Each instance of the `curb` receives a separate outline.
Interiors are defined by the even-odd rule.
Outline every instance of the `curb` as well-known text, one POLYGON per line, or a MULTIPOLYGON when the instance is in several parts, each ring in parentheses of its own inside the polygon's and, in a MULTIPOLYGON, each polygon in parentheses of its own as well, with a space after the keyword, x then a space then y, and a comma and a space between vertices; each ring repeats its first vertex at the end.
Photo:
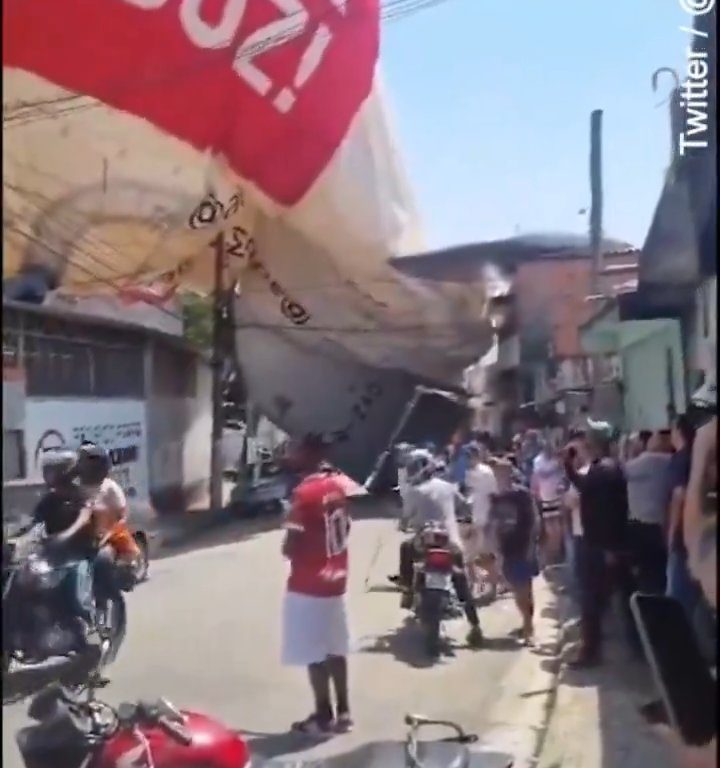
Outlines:
POLYGON ((545 577, 541 577, 536 584, 536 652, 525 653, 510 672, 505 680, 500 700, 493 710, 488 730, 482 740, 481 749, 498 749, 514 756, 513 768, 535 768, 542 750, 554 708, 559 681, 560 661, 564 637, 561 605, 562 595, 558 594, 545 577))

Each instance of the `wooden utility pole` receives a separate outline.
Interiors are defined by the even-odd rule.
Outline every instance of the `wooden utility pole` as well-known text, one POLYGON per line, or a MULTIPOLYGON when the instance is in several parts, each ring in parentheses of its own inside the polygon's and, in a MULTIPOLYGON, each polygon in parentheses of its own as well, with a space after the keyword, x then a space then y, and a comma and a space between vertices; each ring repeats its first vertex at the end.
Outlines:
POLYGON ((211 511, 216 511, 222 508, 223 501, 222 484, 223 464, 222 460, 223 416, 223 380, 224 358, 222 346, 225 299, 223 287, 223 275, 225 251, 222 239, 214 249, 215 254, 214 265, 213 325, 211 366, 212 380, 212 417, 210 473, 210 501, 211 511))
POLYGON ((601 275, 603 267, 602 238, 602 209, 603 205, 602 182, 602 110, 594 110, 591 114, 590 149, 590 172, 591 204, 589 220, 589 231, 590 243, 593 261, 593 292, 596 294, 600 293, 601 285, 601 275))

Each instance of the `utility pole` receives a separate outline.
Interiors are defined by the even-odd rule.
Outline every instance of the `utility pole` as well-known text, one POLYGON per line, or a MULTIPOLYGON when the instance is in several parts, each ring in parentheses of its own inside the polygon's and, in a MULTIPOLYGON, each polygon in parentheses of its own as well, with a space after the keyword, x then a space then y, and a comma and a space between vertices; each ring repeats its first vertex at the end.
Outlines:
POLYGON ((215 244, 214 275, 213 320, 211 369, 212 377, 212 415, 210 477, 210 501, 211 511, 219 511, 222 507, 222 475, 223 471, 222 460, 223 414, 223 379, 224 359, 222 347, 224 313, 225 309, 224 302, 223 275, 225 251, 223 233, 220 233, 220 240, 215 244))
POLYGON ((602 110, 594 110, 591 114, 590 149, 590 171, 591 205, 589 219, 589 233, 593 264, 593 292, 596 294, 600 293, 601 285, 601 275, 603 267, 602 240, 602 208, 603 204, 602 183, 602 110))

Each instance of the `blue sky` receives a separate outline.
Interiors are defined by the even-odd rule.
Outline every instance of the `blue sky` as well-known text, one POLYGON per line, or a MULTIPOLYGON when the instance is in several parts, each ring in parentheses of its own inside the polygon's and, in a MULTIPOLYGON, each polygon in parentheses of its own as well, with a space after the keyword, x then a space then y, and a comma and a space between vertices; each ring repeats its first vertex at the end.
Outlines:
POLYGON ((381 62, 388 105, 431 248, 537 231, 587 231, 587 217, 577 212, 590 203, 588 167, 590 111, 603 108, 604 234, 641 246, 657 201, 670 155, 668 106, 656 107, 668 94, 671 80, 664 77, 653 94, 650 77, 657 67, 674 67, 683 78, 688 37, 678 26, 691 23, 676 0, 450 0, 383 26, 381 62))

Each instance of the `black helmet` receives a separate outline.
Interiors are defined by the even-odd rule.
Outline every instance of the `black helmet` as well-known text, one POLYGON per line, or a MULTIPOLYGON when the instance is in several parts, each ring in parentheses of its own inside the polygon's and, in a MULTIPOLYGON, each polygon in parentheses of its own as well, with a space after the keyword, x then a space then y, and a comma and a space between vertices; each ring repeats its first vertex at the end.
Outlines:
POLYGON ((111 465, 110 457, 106 449, 91 442, 84 442, 79 448, 77 456, 77 470, 80 481, 85 484, 92 485, 98 485, 109 476, 111 465))
POLYGON ((42 476, 47 486, 51 488, 71 482, 77 476, 78 459, 77 454, 72 450, 60 448, 61 449, 49 450, 42 454, 41 465, 42 476))

